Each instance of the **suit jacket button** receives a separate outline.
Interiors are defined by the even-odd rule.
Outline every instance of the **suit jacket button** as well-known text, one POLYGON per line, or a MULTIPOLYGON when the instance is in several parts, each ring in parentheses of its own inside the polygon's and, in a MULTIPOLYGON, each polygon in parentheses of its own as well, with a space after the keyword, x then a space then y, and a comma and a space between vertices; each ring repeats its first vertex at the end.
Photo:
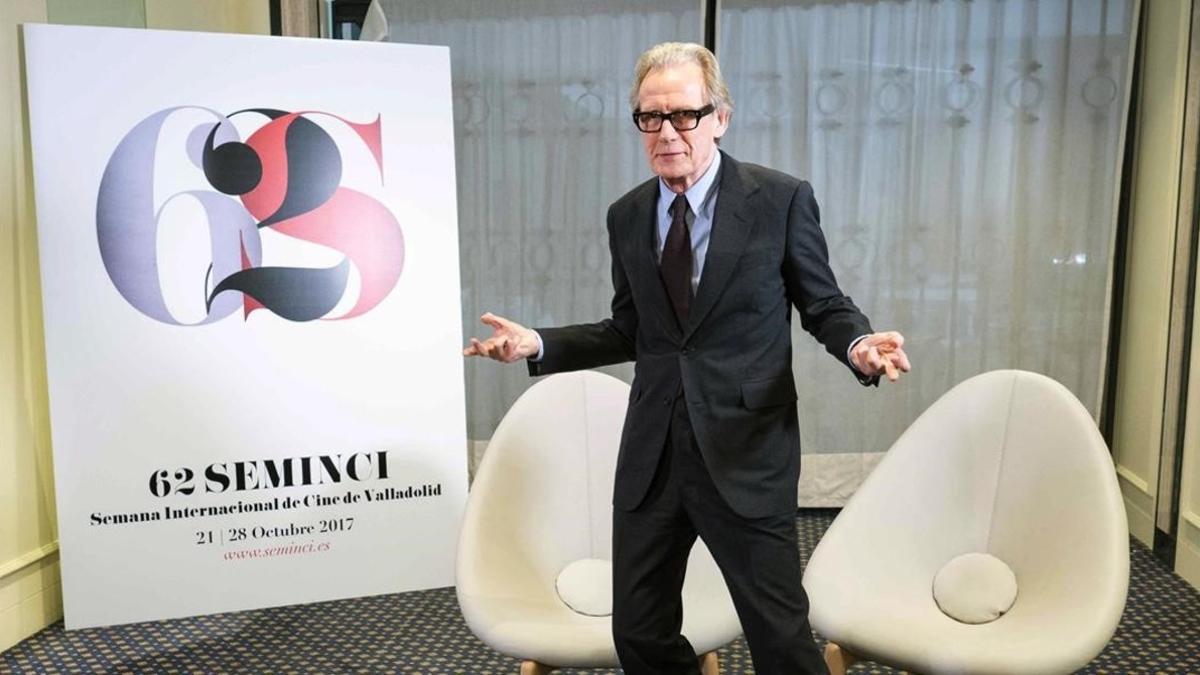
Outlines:
POLYGON ((668 405, 669 406, 671 402, 671 400, 669 396, 663 398, 663 401, 664 405, 668 405))

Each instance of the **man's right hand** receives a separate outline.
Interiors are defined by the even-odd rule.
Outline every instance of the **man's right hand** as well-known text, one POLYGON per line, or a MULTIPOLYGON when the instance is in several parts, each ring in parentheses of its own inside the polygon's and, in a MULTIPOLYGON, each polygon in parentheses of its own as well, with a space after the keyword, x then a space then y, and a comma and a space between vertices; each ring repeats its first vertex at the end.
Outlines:
POLYGON ((481 322, 493 328, 492 336, 482 341, 473 337, 468 345, 463 351, 463 356, 485 356, 504 363, 510 363, 518 360, 537 356, 539 349, 539 341, 535 332, 521 325, 490 313, 485 313, 481 318, 481 322))

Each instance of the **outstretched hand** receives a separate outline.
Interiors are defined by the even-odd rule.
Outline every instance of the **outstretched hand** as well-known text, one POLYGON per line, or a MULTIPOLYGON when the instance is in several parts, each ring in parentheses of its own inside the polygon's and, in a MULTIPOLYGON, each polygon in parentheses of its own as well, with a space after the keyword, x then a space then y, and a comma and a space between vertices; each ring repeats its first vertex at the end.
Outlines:
POLYGON ((536 356, 539 349, 539 342, 534 331, 502 317, 486 312, 481 318, 481 322, 491 327, 493 331, 491 336, 482 341, 472 337, 468 346, 463 349, 463 356, 484 356, 505 363, 509 363, 522 359, 536 356))
POLYGON ((852 365, 861 373, 867 376, 886 375, 889 381, 896 382, 899 378, 901 372, 908 372, 912 369, 909 360, 903 349, 904 337, 897 331, 888 331, 868 335, 855 344, 849 356, 852 365))

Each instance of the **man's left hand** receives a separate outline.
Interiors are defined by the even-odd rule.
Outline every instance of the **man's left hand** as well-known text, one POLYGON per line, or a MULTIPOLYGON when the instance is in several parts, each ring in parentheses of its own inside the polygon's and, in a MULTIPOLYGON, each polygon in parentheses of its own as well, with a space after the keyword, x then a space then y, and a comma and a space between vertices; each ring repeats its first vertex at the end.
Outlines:
POLYGON ((912 369, 910 362, 903 349, 904 337, 897 331, 887 331, 868 335, 856 343, 851 351, 849 358, 855 369, 867 376, 886 375, 889 381, 896 382, 899 378, 901 372, 908 372, 912 369))

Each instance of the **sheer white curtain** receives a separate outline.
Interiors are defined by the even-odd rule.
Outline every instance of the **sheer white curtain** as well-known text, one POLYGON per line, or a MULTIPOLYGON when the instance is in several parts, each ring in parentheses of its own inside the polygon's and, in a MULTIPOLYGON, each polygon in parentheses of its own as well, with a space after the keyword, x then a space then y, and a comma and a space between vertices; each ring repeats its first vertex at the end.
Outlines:
MULTIPOLYGON (((451 53, 455 119, 464 330, 467 335, 487 334, 477 318, 487 310, 532 326, 594 321, 609 315, 611 276, 605 221, 608 204, 650 175, 626 103, 634 64, 643 49, 665 40, 702 40, 700 0, 643 2, 635 0, 384 0, 392 42, 449 45, 451 53)), ((469 437, 487 440, 507 408, 531 383, 524 367, 470 359, 465 366, 469 437)), ((611 370, 628 382, 633 370, 626 365, 611 370)))
MULTIPOLYGON (((1134 0, 912 0, 901 2, 722 0, 717 51, 737 105, 731 130, 721 145, 735 156, 807 178, 815 187, 838 279, 878 327, 904 331, 916 370, 899 385, 864 391, 794 323, 803 446, 802 505, 838 505, 848 497, 884 451, 918 414, 955 383, 984 370, 1017 367, 1045 373, 1068 385, 1094 413, 1098 411, 1106 339, 1116 191, 1130 68, 1134 0)), ((603 217, 609 203, 649 175, 625 103, 634 61, 643 49, 662 40, 701 40, 701 2, 617 0, 384 0, 393 41, 450 45, 453 66, 465 332, 479 334, 478 315, 489 310, 532 325, 554 325, 606 317, 611 291, 603 217)), ((531 383, 523 368, 471 359, 467 365, 468 430, 473 439, 487 439, 511 402, 531 383)))
POLYGON ((800 415, 805 458, 800 503, 831 506, 844 501, 891 443, 923 409, 957 382, 986 370, 1015 367, 1045 373, 1068 386, 1095 415, 1099 409, 1107 335, 1108 303, 1116 202, 1131 57, 1134 3, 1130 0, 916 0, 908 2, 802 2, 722 0, 718 53, 737 108, 723 146, 739 159, 765 164, 812 181, 840 285, 871 317, 875 328, 904 331, 915 371, 899 385, 863 391, 796 325, 795 369, 801 390, 800 415))

